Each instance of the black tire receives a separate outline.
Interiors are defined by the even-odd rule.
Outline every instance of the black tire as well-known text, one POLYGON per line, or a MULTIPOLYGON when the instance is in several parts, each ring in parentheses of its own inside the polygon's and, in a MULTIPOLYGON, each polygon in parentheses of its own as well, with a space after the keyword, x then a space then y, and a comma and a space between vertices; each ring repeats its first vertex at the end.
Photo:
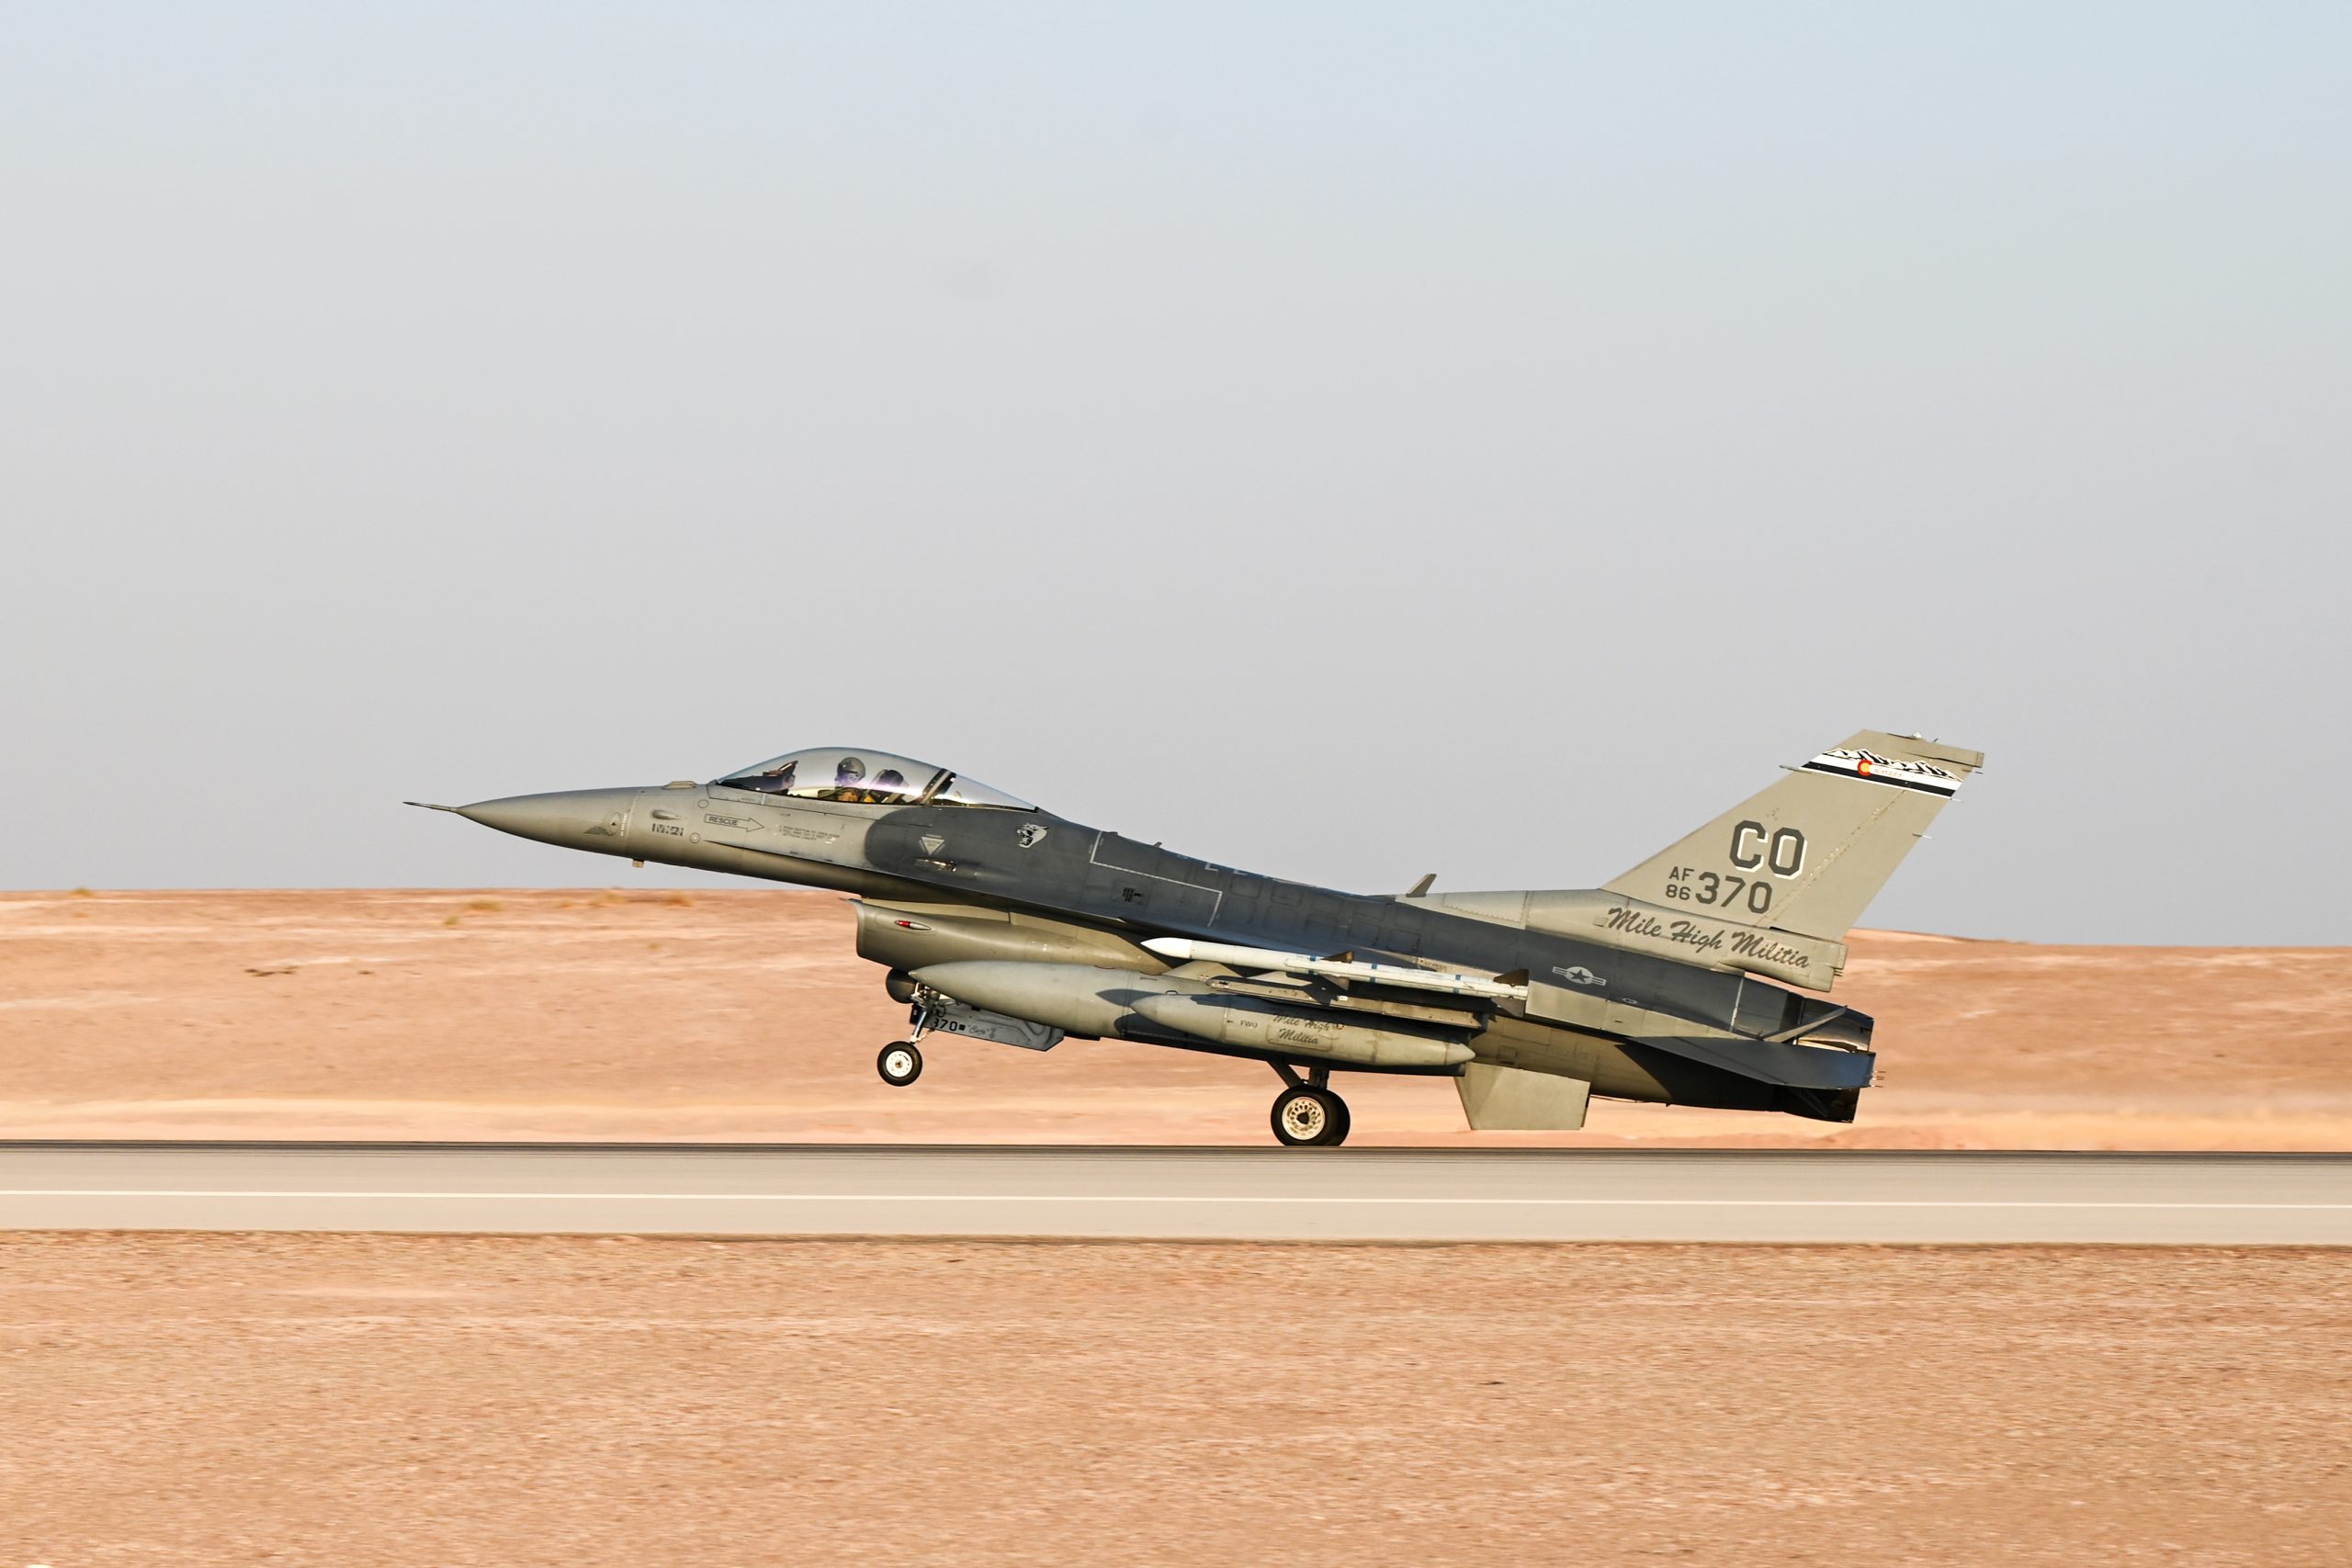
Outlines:
POLYGON ((1286 1146, 1328 1146, 1345 1135, 1345 1107, 1337 1096, 1318 1088, 1304 1086, 1285 1089, 1274 1101, 1270 1120, 1276 1139, 1286 1146))
POLYGON ((913 1083, 920 1077, 922 1068, 922 1058, 919 1050, 912 1042, 895 1042, 883 1047, 876 1059, 877 1071, 884 1081, 896 1087, 905 1087, 913 1083))
POLYGON ((1323 1141, 1323 1146, 1337 1146, 1344 1143, 1351 1129, 1351 1113, 1346 1101, 1335 1092, 1327 1089, 1323 1091, 1331 1101, 1336 1112, 1330 1130, 1323 1141))

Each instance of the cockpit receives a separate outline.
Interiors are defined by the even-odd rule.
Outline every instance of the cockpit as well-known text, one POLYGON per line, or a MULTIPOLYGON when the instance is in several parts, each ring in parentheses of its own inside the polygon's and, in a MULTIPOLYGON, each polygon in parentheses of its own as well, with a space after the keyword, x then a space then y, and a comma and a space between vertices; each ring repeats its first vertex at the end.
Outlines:
POLYGON ((1037 809, 1031 804, 947 770, 903 757, 867 750, 820 747, 791 753, 721 777, 717 785, 772 795, 853 804, 969 807, 1027 811, 1037 809))

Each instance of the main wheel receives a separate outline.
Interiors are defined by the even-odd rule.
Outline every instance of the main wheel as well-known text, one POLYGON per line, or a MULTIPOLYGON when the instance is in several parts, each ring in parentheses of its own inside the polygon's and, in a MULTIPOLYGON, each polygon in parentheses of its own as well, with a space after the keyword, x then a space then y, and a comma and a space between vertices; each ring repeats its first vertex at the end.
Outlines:
POLYGON ((1285 1090, 1274 1102, 1271 1118, 1272 1129, 1279 1142, 1289 1146, 1328 1146, 1339 1145, 1348 1134, 1349 1115, 1343 1100, 1327 1089, 1303 1086, 1285 1090))
POLYGON ((884 1081, 896 1087, 904 1087, 911 1084, 922 1075, 922 1060, 920 1050, 910 1042, 896 1042, 884 1047, 877 1057, 877 1071, 884 1081))

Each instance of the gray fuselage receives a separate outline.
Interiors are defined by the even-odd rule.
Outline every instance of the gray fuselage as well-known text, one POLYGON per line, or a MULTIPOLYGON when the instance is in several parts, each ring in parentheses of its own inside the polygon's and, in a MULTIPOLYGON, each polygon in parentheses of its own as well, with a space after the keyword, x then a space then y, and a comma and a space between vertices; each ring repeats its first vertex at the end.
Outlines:
MULTIPOLYGON (((1844 1122, 1871 1073, 1868 1018, 1747 975, 1446 908, 1441 897, 1354 895, 1229 868, 1032 809, 798 798, 714 783, 526 795, 460 808, 470 818, 523 837, 620 857, 842 890, 876 911, 932 910, 934 921, 861 919, 860 952, 899 972, 927 959, 922 941, 934 924, 959 931, 958 910, 1017 913, 1034 955, 1154 974, 1170 967, 1138 944, 1159 935, 1530 979, 1566 1002, 1543 1018, 1511 1004, 1430 1005, 1427 997, 1345 995, 1339 1005, 1386 1013, 1392 1027, 1465 1041, 1478 1061, 1582 1079, 1602 1096, 1793 1113, 1844 1122), (1834 1051, 1786 1044, 1800 1034, 1834 1051)), ((1193 1049, 1217 1048, 1138 1021, 1117 1030, 1125 1037, 1193 1049)))

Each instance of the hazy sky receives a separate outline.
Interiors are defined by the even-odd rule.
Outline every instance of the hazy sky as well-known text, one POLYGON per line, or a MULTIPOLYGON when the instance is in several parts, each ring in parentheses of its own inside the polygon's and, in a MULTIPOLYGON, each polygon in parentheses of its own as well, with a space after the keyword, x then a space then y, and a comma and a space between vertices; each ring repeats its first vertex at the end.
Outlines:
POLYGON ((1074 817, 1222 861, 1354 889, 1592 886, 1862 726, 1925 731, 1992 756, 1868 917, 1874 925, 2052 939, 2285 943, 2352 941, 2346 679, 2352 672, 2352 8, 2335 6, 10 6, 0 73, 0 886, 649 883, 692 879, 529 844, 396 803, 702 776, 799 746, 846 741, 937 760, 1074 817))

